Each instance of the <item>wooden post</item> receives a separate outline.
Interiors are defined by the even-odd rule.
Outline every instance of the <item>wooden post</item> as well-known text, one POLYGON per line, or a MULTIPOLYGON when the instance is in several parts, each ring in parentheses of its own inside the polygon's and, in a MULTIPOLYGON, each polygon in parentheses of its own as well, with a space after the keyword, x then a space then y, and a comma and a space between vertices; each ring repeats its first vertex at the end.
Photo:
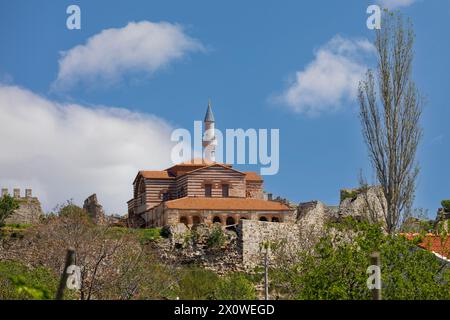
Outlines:
MULTIPOLYGON (((375 252, 370 255, 370 261, 371 265, 376 266, 379 268, 377 269, 381 271, 380 254, 379 252, 375 252)), ((381 272, 379 275, 380 287, 376 289, 376 285, 372 290, 372 299, 375 300, 382 300, 381 291, 381 272)))
POLYGON ((65 289, 68 277, 69 276, 67 272, 68 267, 74 264, 75 262, 75 251, 73 248, 69 248, 67 251, 65 264, 61 277, 58 289, 56 295, 56 300, 62 300, 64 295, 64 289, 65 289))

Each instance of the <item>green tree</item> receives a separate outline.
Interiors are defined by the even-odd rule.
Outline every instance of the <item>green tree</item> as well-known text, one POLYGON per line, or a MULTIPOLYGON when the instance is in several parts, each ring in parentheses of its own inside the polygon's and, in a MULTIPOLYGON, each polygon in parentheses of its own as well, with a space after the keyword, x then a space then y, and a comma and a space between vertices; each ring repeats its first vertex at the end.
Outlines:
POLYGON ((450 200, 442 200, 441 204, 445 211, 446 212, 450 212, 450 200))
POLYGON ((416 153, 422 134, 420 123, 423 101, 412 77, 413 46, 415 37, 411 24, 405 25, 400 15, 387 12, 383 15, 382 28, 376 32, 375 48, 378 61, 376 73, 369 69, 366 78, 360 83, 358 95, 360 106, 360 116, 363 136, 368 149, 369 156, 377 182, 381 189, 380 198, 386 201, 380 201, 387 231, 392 234, 396 231, 403 215, 411 209, 415 191, 415 182, 419 172, 419 168, 416 158, 416 153))
POLYGON ((9 195, 4 195, 0 200, 0 226, 2 226, 7 218, 13 214, 13 212, 19 208, 19 202, 15 199, 9 195))
POLYGON ((283 273, 274 271, 272 276, 275 289, 282 290, 291 298, 300 299, 345 299, 358 300, 371 299, 371 293, 366 284, 368 276, 366 272, 370 263, 369 257, 372 252, 379 251, 381 255, 382 290, 383 299, 450 299, 450 268, 445 268, 444 263, 430 252, 416 247, 417 241, 410 241, 399 235, 387 235, 383 233, 380 225, 373 225, 366 222, 357 222, 350 219, 341 224, 333 224, 328 235, 323 237, 315 247, 313 253, 305 255, 301 262, 288 268, 288 272, 283 268, 283 273))

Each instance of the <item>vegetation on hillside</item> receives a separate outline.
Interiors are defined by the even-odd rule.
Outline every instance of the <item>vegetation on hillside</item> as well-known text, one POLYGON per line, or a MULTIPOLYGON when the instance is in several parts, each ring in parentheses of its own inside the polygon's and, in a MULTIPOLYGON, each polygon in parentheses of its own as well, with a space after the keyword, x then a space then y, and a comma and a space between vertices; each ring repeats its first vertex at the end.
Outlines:
POLYGON ((438 259, 430 252, 419 248, 415 245, 420 241, 419 237, 413 241, 408 240, 400 235, 388 235, 383 232, 381 225, 371 224, 348 219, 343 223, 330 225, 328 234, 323 236, 311 252, 300 253, 300 259, 294 265, 288 260, 282 268, 272 270, 272 290, 289 299, 347 299, 358 300, 371 299, 371 293, 366 284, 368 276, 366 272, 369 265, 369 255, 377 250, 381 255, 382 290, 384 299, 450 299, 450 269, 446 262, 438 259))
MULTIPOLYGON (((150 243, 161 240, 162 229, 133 229, 95 226, 81 209, 71 204, 59 208, 58 212, 38 225, 31 227, 15 226, 21 229, 21 237, 5 237, 1 238, 0 271, 0 299, 53 299, 64 263, 66 247, 74 247, 76 252, 76 264, 82 267, 81 290, 66 290, 66 299, 256 299, 258 295, 256 288, 261 286, 262 274, 260 268, 251 273, 230 273, 222 277, 212 271, 189 265, 179 265, 161 260, 150 243)), ((302 299, 370 299, 371 295, 366 285, 367 277, 368 257, 374 251, 380 251, 382 260, 383 298, 388 299, 450 299, 450 270, 430 252, 417 247, 416 243, 399 236, 385 234, 380 226, 349 219, 339 223, 331 223, 326 234, 309 250, 299 251, 295 259, 283 260, 282 256, 272 260, 272 268, 269 273, 271 298, 302 299), (274 268, 275 260, 279 267, 274 268)), ((220 251, 222 234, 218 231, 212 231, 210 245, 220 251)))

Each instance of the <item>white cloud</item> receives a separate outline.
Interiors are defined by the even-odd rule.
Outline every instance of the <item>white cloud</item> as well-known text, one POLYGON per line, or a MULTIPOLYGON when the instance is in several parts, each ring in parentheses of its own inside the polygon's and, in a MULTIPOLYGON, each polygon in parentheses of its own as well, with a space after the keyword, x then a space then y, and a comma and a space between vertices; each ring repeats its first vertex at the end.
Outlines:
POLYGON ((309 115, 317 115, 321 113, 338 109, 343 103, 351 101, 356 97, 358 83, 362 78, 367 70, 366 61, 374 52, 374 47, 367 39, 347 39, 340 36, 335 36, 328 43, 321 47, 316 51, 314 60, 306 66, 304 70, 296 72, 294 79, 290 81, 286 89, 278 96, 274 100, 279 103, 284 104, 297 113, 303 113, 309 115))
POLYGON ((377 0, 377 3, 384 8, 390 9, 394 9, 402 7, 406 7, 411 5, 417 0, 377 0))
POLYGON ((172 144, 170 140, 171 127, 165 122, 157 117, 131 112, 125 109, 106 107, 92 108, 73 104, 69 105, 56 103, 19 87, 0 85, 0 186, 8 187, 33 188, 33 193, 40 198, 46 210, 54 208, 54 206, 72 198, 79 204, 93 192, 97 194, 107 213, 127 213, 126 203, 132 196, 132 182, 139 169, 159 169, 170 165, 170 152, 172 144))
POLYGON ((113 28, 104 30, 88 39, 84 45, 79 45, 63 53, 59 61, 59 70, 57 78, 53 85, 53 89, 67 89, 81 82, 87 82, 91 85, 105 82, 112 83, 120 80, 125 74, 134 73, 142 73, 151 74, 172 62, 183 57, 190 52, 203 51, 204 47, 199 41, 188 36, 180 25, 164 22, 156 23, 143 21, 141 22, 131 22, 123 28, 113 28))

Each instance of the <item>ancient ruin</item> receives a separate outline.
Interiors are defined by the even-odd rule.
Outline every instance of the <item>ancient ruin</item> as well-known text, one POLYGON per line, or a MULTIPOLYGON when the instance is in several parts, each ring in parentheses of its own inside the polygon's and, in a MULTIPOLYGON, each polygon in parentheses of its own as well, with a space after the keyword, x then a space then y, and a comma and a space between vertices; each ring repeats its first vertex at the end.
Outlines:
POLYGON ((97 196, 96 194, 93 194, 87 198, 84 202, 83 209, 87 212, 89 216, 95 224, 100 225, 105 225, 106 223, 106 219, 104 211, 102 206, 98 203, 97 196))
MULTIPOLYGON (((22 198, 21 194, 21 190, 18 188, 13 188, 13 197, 17 200, 19 204, 19 209, 15 210, 13 214, 5 220, 5 224, 35 224, 39 222, 40 218, 43 213, 40 202, 38 198, 32 196, 32 189, 25 189, 25 194, 22 198)), ((1 196, 9 195, 9 190, 6 188, 2 188, 1 196)))

